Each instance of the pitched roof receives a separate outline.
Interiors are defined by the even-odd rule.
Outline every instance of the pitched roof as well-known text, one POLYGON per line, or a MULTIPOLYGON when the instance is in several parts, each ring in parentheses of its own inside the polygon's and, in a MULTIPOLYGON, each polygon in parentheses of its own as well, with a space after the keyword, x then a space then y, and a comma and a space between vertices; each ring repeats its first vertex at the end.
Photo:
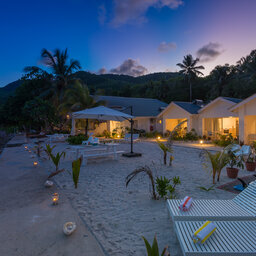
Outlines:
POLYGON ((146 117, 157 116, 168 104, 165 103, 156 99, 148 98, 132 98, 128 97, 106 96, 93 96, 98 100, 102 100, 106 102, 106 106, 123 112, 128 114, 132 113, 130 112, 130 108, 126 109, 124 109, 130 106, 133 106, 133 116, 138 117, 146 117))
POLYGON ((221 97, 227 100, 231 101, 235 103, 239 103, 243 100, 241 99, 235 98, 227 97, 221 97))
POLYGON ((191 114, 196 114, 199 112, 197 111, 201 109, 201 107, 200 106, 194 103, 189 102, 173 101, 175 104, 182 108, 186 111, 190 113, 191 114))
POLYGON ((214 100, 210 102, 199 110, 199 113, 203 111, 214 104, 216 102, 221 100, 222 101, 228 101, 234 103, 232 104, 236 104, 242 101, 243 100, 235 98, 227 97, 223 97, 221 96, 214 99, 214 100))
POLYGON ((235 105, 230 108, 231 111, 234 111, 243 105, 247 103, 256 98, 256 93, 254 94, 243 100, 242 100, 235 105))

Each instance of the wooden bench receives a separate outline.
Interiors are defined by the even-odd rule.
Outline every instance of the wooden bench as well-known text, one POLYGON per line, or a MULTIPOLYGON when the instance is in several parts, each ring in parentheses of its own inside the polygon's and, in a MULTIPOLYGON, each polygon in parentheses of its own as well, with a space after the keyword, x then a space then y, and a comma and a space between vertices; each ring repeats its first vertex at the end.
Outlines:
POLYGON ((86 165, 87 165, 87 163, 88 159, 95 158, 103 157, 108 156, 109 156, 113 155, 115 160, 118 160, 118 155, 122 154, 123 153, 125 152, 123 151, 115 151, 117 152, 111 151, 112 152, 107 151, 106 152, 100 153, 88 154, 84 154, 83 152, 83 164, 86 165))

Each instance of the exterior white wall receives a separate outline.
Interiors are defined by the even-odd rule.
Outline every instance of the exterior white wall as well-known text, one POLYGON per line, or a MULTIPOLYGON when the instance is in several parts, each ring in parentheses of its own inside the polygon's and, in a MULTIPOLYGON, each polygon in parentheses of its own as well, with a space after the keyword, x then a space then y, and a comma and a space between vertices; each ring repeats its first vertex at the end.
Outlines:
POLYGON ((198 131, 198 115, 196 114, 193 115, 189 113, 181 108, 173 104, 164 112, 162 116, 163 122, 163 127, 162 125, 163 131, 164 134, 168 129, 168 119, 187 119, 188 121, 187 123, 188 131, 192 130, 190 129, 195 129, 197 133, 198 131))
POLYGON ((200 118, 213 118, 230 117, 235 117, 239 116, 235 113, 230 111, 229 108, 236 104, 235 103, 227 101, 219 100, 220 101, 216 101, 215 103, 201 111, 199 114, 200 118))
POLYGON ((255 134, 256 136, 256 98, 255 98, 250 101, 239 107, 237 111, 239 116, 239 140, 244 142, 246 144, 250 142, 249 139, 249 138, 254 136, 255 134))
POLYGON ((99 123, 99 125, 96 125, 96 126, 93 132, 94 132, 94 135, 98 134, 102 134, 106 129, 107 131, 107 122, 102 122, 104 123, 99 123))
POLYGON ((204 109, 199 113, 198 118, 197 125, 198 123, 198 129, 199 135, 201 135, 202 136, 205 130, 205 124, 204 119, 207 118, 213 118, 232 117, 237 117, 238 115, 239 114, 230 111, 229 108, 236 104, 235 103, 228 101, 222 100, 220 99, 210 106, 204 109))

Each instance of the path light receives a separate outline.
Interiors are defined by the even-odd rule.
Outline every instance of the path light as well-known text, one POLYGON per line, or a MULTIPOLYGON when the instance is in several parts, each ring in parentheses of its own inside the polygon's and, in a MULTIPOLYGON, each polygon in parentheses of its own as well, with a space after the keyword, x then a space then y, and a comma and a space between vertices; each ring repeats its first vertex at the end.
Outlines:
POLYGON ((159 136, 156 138, 159 140, 162 138, 159 136))
POLYGON ((58 193, 54 193, 52 196, 52 201, 53 205, 57 205, 59 200, 59 196, 58 193))
POLYGON ((70 115, 68 114, 67 113, 66 117, 69 121, 70 118, 70 115))
POLYGON ((36 161, 34 161, 33 164, 35 167, 38 166, 38 162, 36 161))
POLYGON ((204 141, 202 140, 200 140, 200 144, 202 145, 204 141))
POLYGON ((120 138, 120 135, 117 135, 117 138, 120 138))

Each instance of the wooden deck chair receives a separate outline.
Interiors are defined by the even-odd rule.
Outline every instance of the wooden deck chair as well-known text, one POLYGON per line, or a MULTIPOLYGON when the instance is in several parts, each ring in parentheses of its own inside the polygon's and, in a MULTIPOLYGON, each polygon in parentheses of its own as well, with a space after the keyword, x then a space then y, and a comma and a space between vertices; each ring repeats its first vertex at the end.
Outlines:
POLYGON ((231 256, 256 255, 256 221, 213 221, 216 227, 216 231, 202 244, 198 243, 193 243, 192 235, 205 221, 178 221, 174 223, 175 229, 184 256, 196 256, 200 255, 205 256, 231 256))
POLYGON ((234 199, 230 200, 194 200, 192 205, 190 209, 185 212, 180 210, 178 207, 181 203, 182 200, 172 199, 167 200, 168 209, 173 221, 182 220, 219 220, 256 220, 256 181, 252 183, 238 195, 234 199))

